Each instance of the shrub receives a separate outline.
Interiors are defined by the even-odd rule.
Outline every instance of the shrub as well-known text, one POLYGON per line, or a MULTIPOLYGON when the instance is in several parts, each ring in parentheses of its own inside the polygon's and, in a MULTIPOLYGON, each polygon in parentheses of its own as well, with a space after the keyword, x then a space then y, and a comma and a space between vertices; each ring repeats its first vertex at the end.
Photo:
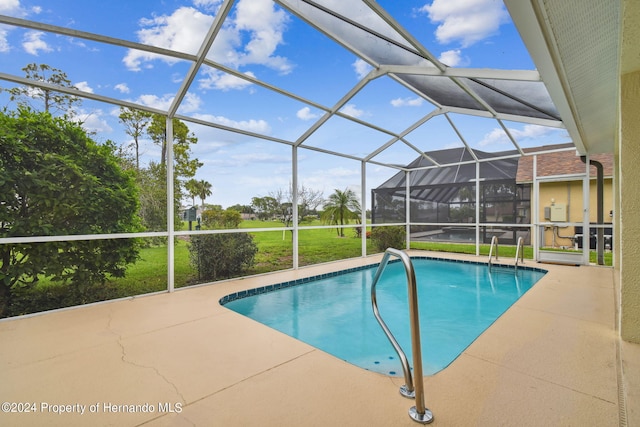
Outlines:
POLYGON ((247 233, 233 233, 229 234, 215 234, 192 236, 189 248, 190 264, 198 271, 198 278, 201 280, 214 281, 238 276, 253 265, 255 256, 258 250, 252 236, 247 233))
POLYGON ((400 226, 391 226, 387 227, 374 227, 371 232, 371 238, 377 250, 384 252, 387 248, 404 249, 406 246, 406 231, 404 227, 400 226))
POLYGON ((207 209, 202 214, 202 223, 205 228, 212 229, 236 229, 242 221, 241 213, 233 209, 228 209, 224 210, 218 209, 207 209))
MULTIPOLYGON (((14 112, 0 111, 0 238, 42 236, 126 233, 140 231, 138 191, 132 174, 121 169, 112 144, 99 144, 90 137, 80 124, 63 117, 54 117, 47 113, 38 113, 25 108, 14 112)), ((39 311, 50 307, 36 304, 12 308, 14 296, 19 292, 35 291, 43 280, 55 282, 68 288, 70 293, 80 295, 77 301, 93 301, 94 290, 88 291, 89 287, 103 283, 110 277, 123 277, 128 266, 137 260, 139 248, 137 239, 99 239, 58 242, 26 243, 13 243, 0 245, 0 317, 16 311, 39 311)))

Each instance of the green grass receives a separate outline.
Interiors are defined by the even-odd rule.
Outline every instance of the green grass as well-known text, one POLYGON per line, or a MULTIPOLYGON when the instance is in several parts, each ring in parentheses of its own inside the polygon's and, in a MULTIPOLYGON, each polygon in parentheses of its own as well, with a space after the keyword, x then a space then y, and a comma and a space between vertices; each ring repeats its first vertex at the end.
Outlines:
MULTIPOLYGON (((163 245, 144 248, 140 250, 140 258, 136 263, 129 266, 125 277, 111 279, 105 289, 110 299, 167 290, 167 247, 163 245)), ((344 237, 338 237, 335 229, 304 229, 299 231, 299 266, 311 265, 336 260, 361 256, 361 239, 356 237, 355 229, 344 229, 344 237)), ((292 232, 284 229, 282 223, 274 221, 243 221, 240 227, 245 229, 268 228, 274 231, 251 232, 259 249, 253 267, 243 274, 252 275, 293 268, 292 232)), ((197 283, 197 271, 190 266, 188 242, 183 239, 178 239, 175 246, 174 273, 176 287, 183 287, 197 283)), ((474 244, 429 242, 411 242, 411 249, 468 254, 475 255, 476 248, 474 244)), ((500 245, 499 256, 506 259, 515 257, 516 246, 500 245)), ((43 278, 38 285, 38 290, 46 294, 51 287, 60 286, 43 278)), ((524 258, 533 259, 533 248, 524 246, 524 258)), ((484 243, 480 248, 480 255, 488 256, 490 245, 484 243)), ((369 239, 367 243, 367 254, 378 253, 369 239)), ((612 254, 608 251, 605 255, 605 265, 612 265, 612 254)), ((596 263, 596 252, 591 252, 591 262, 596 263)), ((321 222, 300 224, 303 226, 318 225, 321 222)))
MULTIPOLYGON (((476 248, 475 244, 436 242, 411 242, 411 249, 427 250, 431 251, 455 253, 469 254, 476 255, 476 248)), ((516 246, 500 245, 499 248, 499 256, 507 258, 515 258, 516 250, 516 246)), ((527 259, 533 259, 533 247, 524 246, 523 257, 527 259)), ((490 244, 480 244, 480 255, 488 256, 490 249, 490 244)))
MULTIPOLYGON (((273 228, 273 231, 251 232, 260 251, 256 254, 254 267, 245 272, 245 276, 293 268, 292 232, 284 229, 282 223, 275 221, 243 221, 240 227, 245 229, 264 228, 273 228)), ((350 229, 345 230, 345 237, 338 237, 335 229, 299 230, 299 265, 301 266, 360 256, 361 252, 361 240, 355 237, 355 231, 350 229)), ((128 268, 126 276, 111 281, 119 290, 119 296, 133 295, 165 290, 167 285, 167 246, 159 246, 141 249, 139 260, 128 268)), ((197 273, 190 265, 187 241, 178 240, 175 249, 174 273, 176 287, 182 287, 197 283, 197 273)), ((302 224, 320 226, 320 222, 302 224)))
MULTIPOLYGON (((311 229, 299 231, 299 248, 298 255, 300 266, 308 265, 359 256, 361 252, 361 240, 355 237, 355 230, 345 230, 345 237, 338 237, 335 229, 311 229)), ((266 272, 292 268, 293 262, 292 232, 283 230, 278 231, 251 233, 259 249, 256 259, 256 264, 247 274, 257 274, 266 272)), ((282 224, 278 222, 243 221, 241 228, 282 228, 282 224)), ((320 222, 302 224, 309 226, 319 225, 320 222)))
MULTIPOLYGON (((146 293, 165 290, 167 289, 167 246, 158 246, 154 247, 144 248, 140 251, 140 258, 136 263, 131 265, 128 269, 125 277, 111 280, 123 289, 125 295, 134 295, 137 293, 146 293)), ((189 265, 189 255, 186 241, 178 240, 175 245, 174 258, 174 269, 175 283, 179 286, 184 285, 194 279, 194 274, 189 265)))
MULTIPOLYGON (((251 232, 259 251, 256 256, 254 266, 244 274, 249 275, 259 274, 293 268, 292 232, 283 229, 282 223, 275 221, 243 221, 240 226, 245 229, 266 228, 273 228, 273 231, 251 232)), ((345 237, 338 237, 335 229, 309 229, 299 231, 299 265, 302 266, 361 256, 361 240, 355 237, 355 230, 345 229, 345 237)), ((162 290, 166 289, 167 273, 167 248, 163 246, 142 249, 140 253, 140 260, 128 268, 126 277, 113 280, 128 295, 138 294, 162 290)), ((175 278, 176 288, 196 283, 197 272, 190 266, 187 242, 179 240, 175 248, 175 278)), ((432 242, 411 242, 411 249, 476 255, 475 244, 432 242)), ((499 257, 515 258, 516 246, 499 245, 499 257)), ((533 259, 533 247, 524 246, 524 258, 533 259)), ((480 247, 480 256, 488 256, 490 245, 483 243, 480 247)), ((372 242, 368 240, 367 251, 368 255, 377 252, 373 247, 372 242)), ((605 265, 612 265, 612 255, 609 251, 605 256, 605 265)), ((596 263, 596 253, 591 251, 591 262, 596 263)), ((315 226, 321 222, 301 224, 315 226)))
MULTIPOLYGON (((411 242, 411 249, 416 249, 443 252, 470 254, 475 255, 476 251, 475 244, 452 243, 436 242, 411 242)), ((507 258, 515 258, 516 250, 516 246, 510 245, 499 245, 499 256, 507 258)), ((525 259, 533 259, 533 248, 529 246, 524 246, 524 250, 523 255, 525 259)), ((480 256, 488 256, 490 248, 490 244, 480 244, 480 256)), ((608 266, 612 266, 612 252, 604 252, 604 265, 608 266)), ((597 253, 594 251, 590 251, 590 263, 597 263, 597 253)), ((575 252, 572 250, 566 250, 545 248, 544 250, 549 250, 566 251, 575 252)))

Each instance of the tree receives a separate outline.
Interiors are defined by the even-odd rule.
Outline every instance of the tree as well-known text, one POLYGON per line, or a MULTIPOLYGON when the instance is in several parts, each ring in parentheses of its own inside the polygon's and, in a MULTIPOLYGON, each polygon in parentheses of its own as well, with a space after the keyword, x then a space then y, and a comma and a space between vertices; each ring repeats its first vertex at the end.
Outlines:
MULTIPOLYGON (((137 181, 140 187, 141 205, 140 215, 147 230, 154 231, 166 230, 167 197, 166 140, 166 119, 160 115, 153 115, 151 121, 147 127, 147 133, 155 143, 162 146, 162 154, 160 162, 150 162, 148 167, 139 169, 137 181)), ((181 222, 179 205, 183 197, 182 189, 183 185, 181 178, 191 178, 195 175, 196 171, 202 164, 196 159, 191 159, 190 146, 197 142, 197 138, 191 133, 186 125, 178 119, 173 119, 174 135, 174 195, 174 226, 179 229, 181 222)))
POLYGON ((205 180, 190 179, 184 183, 184 186, 188 196, 192 198, 192 205, 195 206, 195 197, 199 197, 201 200, 201 204, 203 210, 205 207, 205 199, 212 194, 211 189, 213 185, 205 180))
POLYGON ((290 227, 293 217, 292 201, 291 192, 286 192, 281 188, 277 190, 270 193, 270 197, 275 201, 275 206, 274 213, 279 219, 285 227, 290 227))
MULTIPOLYGON (((137 215, 138 195, 133 176, 121 169, 110 145, 99 145, 88 137, 81 127, 65 118, 54 118, 48 112, 38 113, 21 107, 16 113, 0 113, 0 201, 0 237, 70 235, 137 232, 141 229, 137 215)), ((56 242, 0 244, 0 316, 10 312, 13 298, 18 292, 34 288, 42 277, 68 287, 69 291, 81 294, 95 284, 104 282, 109 276, 120 277, 124 276, 127 265, 136 261, 139 245, 135 239, 107 239, 56 242)))
MULTIPOLYGON (((79 105, 82 100, 78 97, 57 92, 50 89, 33 87, 23 87, 10 88, 7 90, 10 94, 10 101, 17 101, 20 108, 33 107, 27 99, 34 99, 42 101, 44 105, 44 112, 50 112, 53 110, 64 113, 70 112, 74 105, 79 105)), ((77 89, 71 83, 66 74, 62 71, 45 64, 39 64, 31 63, 22 69, 25 73, 28 79, 68 88, 77 89)))
MULTIPOLYGON (((359 201, 355 193, 349 189, 342 191, 335 189, 334 193, 330 195, 324 206, 324 210, 322 216, 323 222, 335 225, 343 225, 352 219, 359 220, 361 213, 361 209, 359 201)), ((338 228, 337 230, 339 237, 344 237, 344 228, 338 228)))
POLYGON ((299 214, 301 218, 302 218, 315 212, 318 206, 320 206, 324 201, 324 196, 322 191, 312 189, 301 185, 298 191, 298 198, 299 214))
POLYGON ((192 199, 192 206, 195 206, 195 199, 199 194, 199 185, 197 180, 195 179, 189 179, 189 180, 185 182, 184 186, 188 196, 192 199))
POLYGON ((201 181, 197 181, 197 188, 198 194, 197 194, 200 198, 202 202, 202 207, 203 209, 205 205, 205 201, 206 197, 210 196, 212 193, 211 189, 212 187, 211 183, 208 182, 204 180, 199 180, 201 181))
POLYGON ((140 155, 139 147, 140 143, 139 141, 151 120, 152 114, 141 110, 137 110, 124 107, 120 107, 120 111, 119 118, 125 127, 125 132, 134 139, 136 171, 140 169, 139 161, 140 155))
MULTIPOLYGON (((188 128, 182 121, 174 118, 172 122, 173 128, 173 144, 175 171, 175 175, 179 177, 188 178, 195 176, 197 169, 203 165, 196 159, 191 159, 191 154, 190 149, 192 145, 197 143, 197 139, 194 134, 190 132, 188 128)), ((150 123, 147 128, 147 133, 154 143, 161 146, 161 154, 160 165, 166 165, 167 156, 166 119, 163 115, 154 114, 150 123)))
MULTIPOLYGON (((149 166, 139 170, 136 179, 140 189, 140 207, 139 214, 146 231, 163 231, 167 230, 167 199, 166 168, 158 163, 151 161, 149 166)), ((174 222, 176 229, 180 228, 181 220, 178 214, 179 210, 180 192, 178 185, 174 185, 174 209, 176 213, 174 217, 174 222)))
POLYGON ((259 220, 266 220, 274 216, 278 205, 277 201, 272 197, 268 196, 266 197, 253 197, 251 201, 251 205, 259 220))
POLYGON ((253 214, 254 212, 253 208, 249 205, 234 204, 236 205, 229 206, 228 209, 232 209, 237 211, 243 214, 253 214))
MULTIPOLYGON (((270 193, 270 197, 275 201, 273 212, 286 227, 290 226, 293 216, 293 188, 291 184, 286 191, 281 188, 270 193)), ((318 206, 324 202, 322 191, 315 191, 302 185, 298 188, 297 195, 298 217, 301 219, 315 210, 318 206)))

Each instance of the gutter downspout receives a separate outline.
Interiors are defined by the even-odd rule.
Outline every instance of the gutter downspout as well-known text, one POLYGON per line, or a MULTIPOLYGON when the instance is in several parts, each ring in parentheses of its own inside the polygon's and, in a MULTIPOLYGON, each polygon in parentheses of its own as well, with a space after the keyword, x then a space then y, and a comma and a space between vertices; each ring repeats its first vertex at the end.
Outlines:
MULTIPOLYGON (((603 166, 600 162, 590 159, 589 164, 596 167, 597 173, 596 181, 597 183, 597 257, 597 265, 604 265, 604 231, 603 227, 604 223, 603 204, 603 184, 604 180, 603 173, 603 166)), ((583 163, 586 163, 586 156, 579 156, 583 163)), ((584 232, 583 242, 588 241, 586 235, 588 234, 584 232)))

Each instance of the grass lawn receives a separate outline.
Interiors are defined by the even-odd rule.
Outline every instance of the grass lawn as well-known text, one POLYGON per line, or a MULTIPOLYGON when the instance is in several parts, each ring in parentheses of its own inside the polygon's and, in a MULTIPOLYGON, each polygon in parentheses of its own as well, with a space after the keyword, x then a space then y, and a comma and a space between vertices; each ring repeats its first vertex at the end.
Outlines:
MULTIPOLYGON (((411 242, 411 249, 427 250, 432 251, 469 254, 475 255, 476 251, 476 244, 436 242, 411 242)), ((515 258, 516 250, 516 246, 500 245, 499 248, 499 256, 507 258, 515 258)), ((488 256, 490 248, 490 244, 480 244, 480 255, 488 256)), ((529 259, 533 259, 533 248, 531 247, 524 246, 524 258, 529 259)))
MULTIPOLYGON (((344 229, 344 237, 338 237, 335 229, 311 229, 299 231, 299 265, 302 266, 361 256, 361 240, 357 238, 353 229, 344 229)), ((244 273, 248 275, 259 274, 292 268, 293 264, 292 233, 283 229, 282 223, 274 221, 243 221, 240 226, 245 229, 264 228, 273 228, 273 231, 259 232, 251 232, 260 251, 256 254, 254 266, 244 273)), ((167 247, 161 246, 141 249, 140 260, 129 268, 125 278, 113 280, 126 296, 157 291, 166 289, 167 273, 167 247)), ((198 274, 190 265, 189 260, 188 243, 178 239, 175 249, 175 278, 176 288, 196 283, 198 274)), ((475 254, 475 244, 428 242, 411 242, 411 249, 470 254, 475 254)), ((515 258, 516 246, 499 245, 500 257, 515 258)), ((524 258, 533 259, 533 247, 524 246, 524 258)), ((480 256, 488 256, 490 245, 484 244, 480 246, 480 256)), ((605 253, 605 265, 612 265, 612 253, 605 253)), ((377 252, 369 240, 367 250, 368 255, 377 252)), ((596 263, 596 253, 591 251, 591 262, 596 263)), ((320 222, 300 225, 319 225, 320 222)))
MULTIPOLYGON (((134 264, 130 265, 124 278, 113 278, 103 289, 103 295, 97 299, 110 299, 167 290, 167 246, 163 245, 143 248, 139 251, 140 259, 134 264)), ((274 221, 242 221, 241 228, 247 229, 268 228, 274 231, 250 232, 259 250, 256 255, 254 265, 242 275, 252 275, 293 268, 292 231, 283 230, 282 223, 274 221)), ((299 231, 299 265, 302 266, 361 256, 361 239, 356 237, 355 229, 344 229, 344 237, 338 236, 335 229, 304 229, 299 231)), ((175 286, 180 288, 198 283, 196 270, 190 265, 188 243, 184 238, 176 239, 174 264, 175 286)), ((428 242, 411 242, 411 249, 471 254, 475 254, 476 249, 474 244, 428 242)), ((61 286, 43 278, 35 290, 46 302, 54 288, 61 286)), ((516 246, 499 245, 499 256, 506 259, 515 258, 516 246)), ((524 258, 533 259, 533 248, 524 246, 524 258)), ((378 253, 371 240, 367 240, 367 254, 378 253)), ((480 246, 480 255, 488 256, 490 245, 484 244, 480 246)), ((605 265, 612 265, 612 254, 608 251, 605 255, 605 265)), ((313 223, 305 223, 300 226, 315 226, 321 223, 317 221, 313 223)), ((596 253, 591 251, 591 262, 596 263, 596 253)), ((59 288, 58 293, 65 291, 59 288)), ((34 300, 34 305, 40 305, 34 300)))
MULTIPOLYGON (((299 230, 299 265, 301 266, 360 256, 361 252, 361 240, 355 237, 355 231, 350 229, 344 231, 345 237, 339 237, 334 229, 299 230)), ((278 231, 268 232, 251 233, 259 249, 256 259, 256 264, 247 274, 256 274, 285 269, 292 268, 293 264, 292 231, 279 230, 278 231)), ((267 222, 261 221, 243 221, 240 228, 282 228, 282 223, 271 221, 267 222)), ((317 221, 312 223, 305 223, 300 226, 314 226, 322 224, 317 221)))
MULTIPOLYGON (((259 249, 252 268, 245 272, 245 276, 293 268, 292 232, 283 230, 282 223, 274 221, 243 221, 239 227, 247 229, 260 228, 273 228, 275 231, 251 232, 259 249)), ((361 252, 361 240, 355 237, 355 231, 347 229, 344 237, 338 237, 335 229, 314 229, 310 230, 301 230, 299 234, 299 265, 301 266, 360 256, 361 252)), ((111 280, 119 290, 119 296, 133 295, 165 290, 167 285, 167 246, 159 246, 141 249, 139 261, 130 266, 125 277, 111 280)), ((175 286, 180 287, 195 284, 197 280, 197 272, 190 266, 188 244, 185 240, 178 240, 175 249, 175 286)), ((303 225, 320 225, 320 221, 316 223, 303 225)))

